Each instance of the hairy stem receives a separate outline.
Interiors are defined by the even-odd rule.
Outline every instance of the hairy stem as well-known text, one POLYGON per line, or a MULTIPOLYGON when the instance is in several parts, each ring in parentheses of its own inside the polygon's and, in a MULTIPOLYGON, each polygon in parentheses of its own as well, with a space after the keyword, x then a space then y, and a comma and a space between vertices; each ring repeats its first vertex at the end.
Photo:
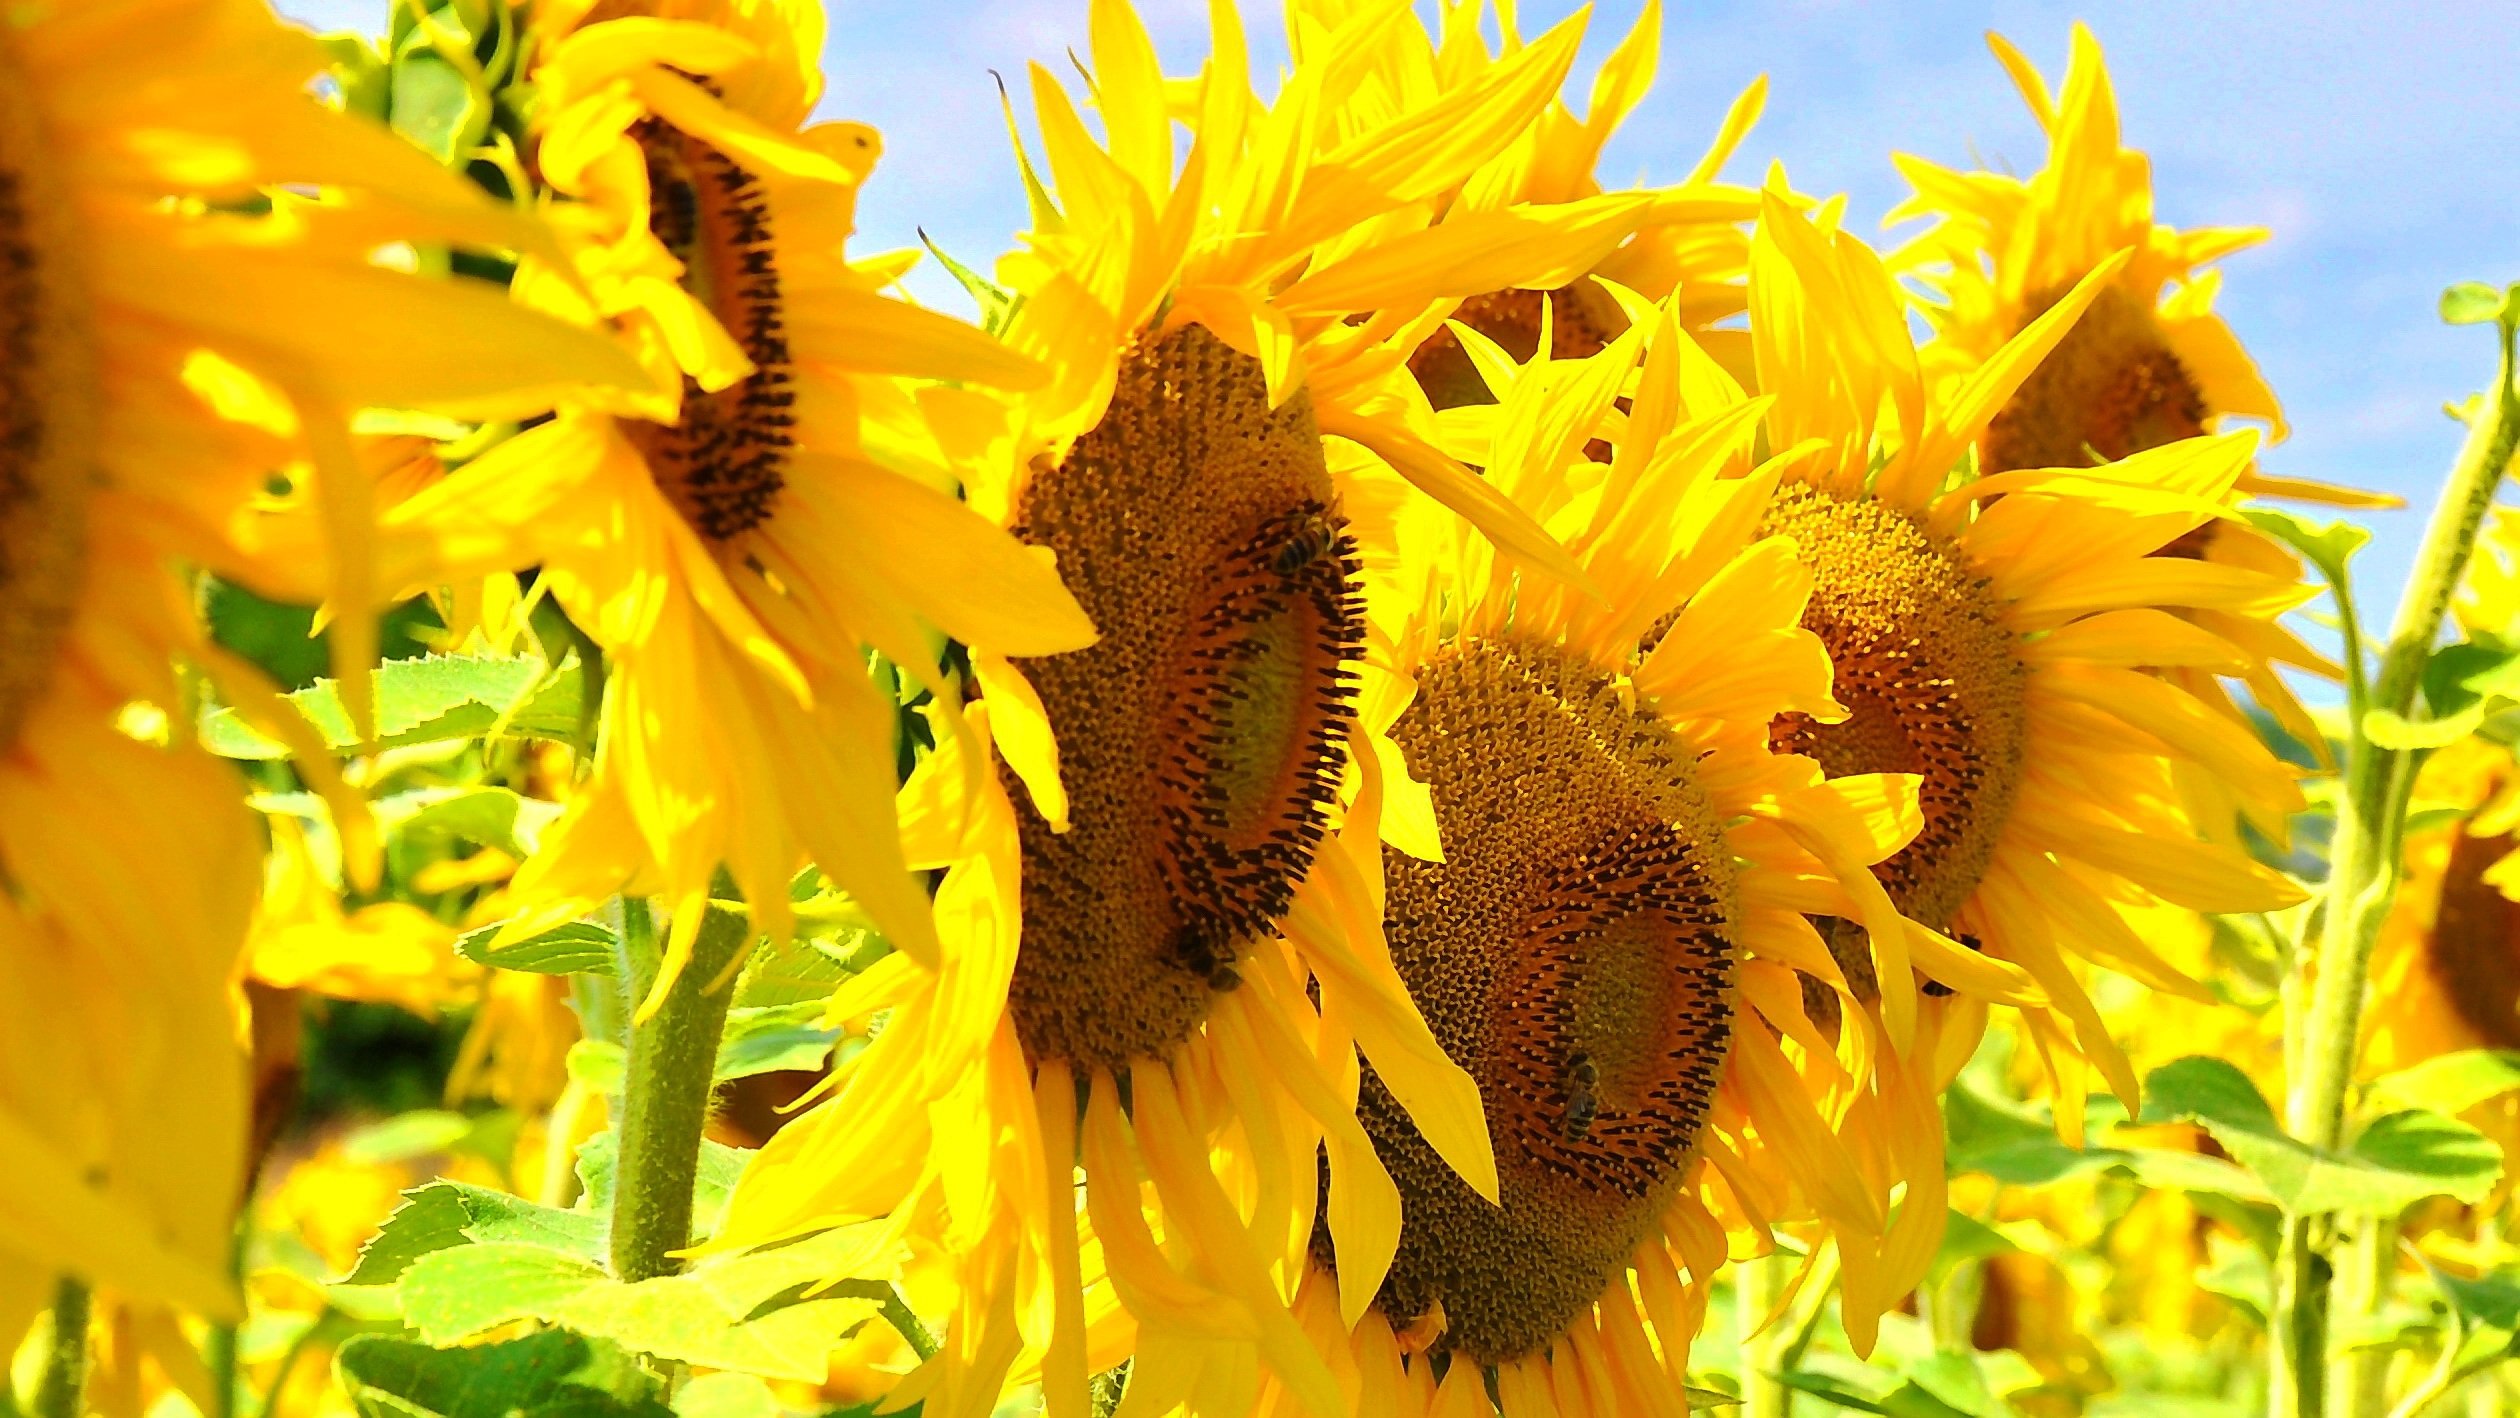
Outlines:
MULTIPOLYGON (((2371 952, 2399 884, 2399 820, 2416 764, 2412 752, 2372 743, 2365 717, 2374 710, 2411 718, 2421 680, 2494 494, 2520 443, 2520 390, 2514 390, 2513 327, 2499 326, 2500 354, 2494 385, 2471 422, 2469 435, 2435 507, 2375 676, 2348 729, 2341 798, 2300 1045, 2288 1099, 2288 1121, 2293 1134, 2318 1149, 2334 1149, 2344 1136, 2346 1098, 2356 1065, 2371 952)), ((2270 1395, 2275 1418, 2326 1418, 2325 1341, 2332 1225, 2324 1215, 2298 1214, 2286 1216, 2277 1264, 2270 1395)), ((2339 1393, 2338 1412, 2351 1413, 2352 1393, 2339 1393)))
MULTIPOLYGON (((730 980, 721 980, 753 939, 746 917, 712 908, 697 932, 688 958, 650 1015, 631 1027, 611 1227, 611 1259, 617 1277, 633 1282, 677 1273, 682 1267, 675 1253, 689 1246, 698 1160, 713 1083, 714 1065, 733 992, 730 980)), ((648 922, 643 903, 631 902, 624 913, 625 922, 648 922)), ((625 954, 633 947, 637 927, 625 932, 625 954)), ((625 985, 643 984, 633 972, 624 971, 625 985)))
POLYGON ((1790 1418, 1794 1391, 1776 1377, 1789 1363, 1781 1350, 1792 1337, 1792 1325, 1783 1321, 1760 1328, 1777 1305, 1790 1278, 1794 1258, 1778 1253, 1741 1262, 1736 1267, 1736 1320, 1741 1354, 1742 1418, 1790 1418))
POLYGON ((52 1336, 33 1402, 32 1418, 82 1418, 90 1360, 88 1337, 92 1306, 91 1292, 84 1282, 65 1275, 58 1283, 52 1308, 52 1336))

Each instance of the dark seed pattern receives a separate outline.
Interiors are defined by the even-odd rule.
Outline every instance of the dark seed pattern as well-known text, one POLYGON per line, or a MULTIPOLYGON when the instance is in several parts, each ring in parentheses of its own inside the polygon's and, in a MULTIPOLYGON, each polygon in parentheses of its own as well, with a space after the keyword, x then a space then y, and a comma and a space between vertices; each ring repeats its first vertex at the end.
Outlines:
MULTIPOLYGON (((1989 474, 2025 468, 2086 467, 2201 434, 2209 412, 2200 390, 2168 346, 2155 316, 2136 298, 2113 285, 2103 290, 2067 335, 2023 383, 1992 422, 1983 448, 1989 474)), ((2038 317, 2067 292, 2061 287, 2031 299, 2025 321, 2038 317)))
POLYGON ((1055 833, 1015 784, 1024 857, 1024 943, 1010 991, 1019 1033, 1030 1053, 1117 1068, 1166 1053, 1198 1026, 1216 993, 1239 987, 1242 950, 1284 914, 1319 845, 1344 767, 1363 629, 1356 548, 1339 513, 1307 397, 1270 409, 1259 364, 1190 325, 1125 358, 1107 414, 1057 466, 1037 470, 1016 508, 1016 535, 1056 551, 1063 577, 1104 637, 1084 651, 1022 662, 1056 732, 1072 822, 1055 833))
POLYGON ((27 707, 50 679, 57 649, 80 590, 87 504, 100 476, 92 449, 96 376, 90 336, 61 260, 65 255, 61 200, 43 180, 44 134, 21 81, 0 53, 0 752, 15 739, 27 707))
POLYGON ((646 119, 633 130, 646 158, 651 195, 651 231, 685 266, 684 286, 711 309, 755 366, 755 372, 719 392, 705 391, 686 375, 680 421, 670 426, 636 421, 626 425, 660 487, 691 526, 711 541, 724 542, 760 526, 774 515, 794 444, 795 396, 768 197, 757 178, 718 150, 657 119, 646 119))
POLYGON ((1799 713, 1780 716, 1770 730, 1774 749, 1814 757, 1831 777, 1877 772, 1918 773, 1922 828, 1914 842, 1873 869, 1888 893, 1904 912, 1931 927, 1946 928, 1982 878, 2008 818, 2021 775, 2027 672, 1983 582, 1905 513, 1871 499, 1842 499, 1808 487, 1780 487, 1761 535, 1791 534, 1816 581, 1802 624, 1823 640, 1835 669, 1835 697, 1851 711, 1845 722, 1824 726, 1799 713))
MULTIPOLYGON (((1683 1179, 1725 1060, 1733 1021, 1735 871, 1688 751, 1662 725, 1626 705, 1611 680, 1544 647, 1474 641, 1452 649, 1419 672, 1419 695, 1394 734, 1432 795, 1448 860, 1436 865, 1386 850, 1387 928, 1395 963, 1441 1044, 1479 1083, 1500 1168, 1500 1206, 1481 1199, 1435 1154, 1370 1069, 1360 1092, 1360 1115, 1403 1196, 1403 1239, 1378 1303, 1396 1328, 1443 1317, 1437 1350, 1488 1364, 1542 1351, 1614 1282, 1683 1179)), ((1324 1235, 1315 1253, 1335 1264, 1324 1235)))

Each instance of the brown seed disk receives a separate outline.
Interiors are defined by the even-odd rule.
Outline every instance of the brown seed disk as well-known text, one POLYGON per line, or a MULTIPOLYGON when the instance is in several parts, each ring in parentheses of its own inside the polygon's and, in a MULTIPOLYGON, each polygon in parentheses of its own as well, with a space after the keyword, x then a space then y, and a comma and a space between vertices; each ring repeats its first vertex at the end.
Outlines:
POLYGON ((683 285, 715 315, 755 366, 755 372, 719 391, 705 391, 686 375, 679 422, 669 425, 627 420, 625 427, 660 488, 695 531, 721 542, 761 525, 773 515, 793 445, 794 395, 769 202, 759 180, 718 150, 660 120, 646 119, 632 130, 645 156, 651 192, 650 230, 684 265, 683 285))
MULTIPOLYGON (((2020 387, 1992 423, 1983 448, 1989 474, 2023 468, 2090 466, 2201 434, 2208 411, 2200 390, 2169 348, 2155 315, 2140 301, 2114 285, 2103 289, 2074 327, 2020 387)), ((2067 292, 2063 287, 2033 297, 2027 318, 2036 319, 2067 292)))
POLYGON ((1727 1055, 1733 1011, 1735 878, 1713 807, 1694 778, 1693 757, 1659 722, 1627 705, 1613 681, 1549 648, 1472 641, 1444 653, 1419 673, 1419 696, 1394 731, 1412 769, 1431 789, 1448 860, 1436 865, 1386 850, 1386 922, 1395 963, 1441 1044, 1479 1082, 1499 1164, 1501 1206, 1480 1199, 1432 1150, 1370 1070, 1360 1094, 1360 1115, 1402 1194, 1404 1233, 1379 1302, 1396 1327, 1441 1311, 1443 1349, 1489 1364, 1541 1351, 1614 1282, 1681 1182, 1727 1055))
POLYGON ((0 752, 14 741, 28 706, 50 680, 59 643, 81 589, 87 505, 100 477, 96 455, 98 379, 92 329, 75 273, 76 234, 65 230, 67 206, 45 165, 45 133, 31 96, 4 43, 0 45, 0 752))
POLYGON ((2434 925, 2426 944, 2427 962, 2449 1006, 2489 1047, 2520 1048, 2520 906, 2483 879, 2485 871, 2520 844, 2511 836, 2477 837, 2461 832, 2454 836, 2439 884, 2434 925))
POLYGON ((1364 638, 1355 548, 1339 515, 1309 401, 1302 393, 1272 411, 1259 364, 1191 325, 1125 357, 1107 413, 1058 466, 1037 471, 1016 509, 1016 534, 1055 551, 1064 579, 1103 636, 1088 650, 1023 662, 1056 733, 1072 825, 1055 833, 1014 786, 1024 858, 1024 945, 1011 986, 1015 1021, 1030 1053, 1116 1067, 1167 1052, 1199 1025, 1215 990, 1234 988, 1239 949, 1284 914, 1312 859, 1340 780, 1352 710, 1351 668, 1364 638))
POLYGON ((1917 773, 1923 827, 1912 844, 1874 868, 1900 909, 1928 925, 1946 929, 1985 872, 2011 809, 2021 773, 2027 672, 1983 580, 1969 573, 1952 546, 1930 536, 1906 513, 1869 499, 1841 499, 1805 486, 1780 487, 1761 534, 1790 534, 1816 580, 1802 623, 1823 641, 1835 669, 1835 698, 1851 712, 1846 722, 1824 726, 1799 713, 1779 716, 1770 732, 1773 748, 1814 757, 1830 776, 1878 772, 1917 773))
MULTIPOLYGON (((1527 362, 1537 353, 1545 301, 1553 307, 1552 345, 1554 359, 1586 358, 1604 349, 1623 322, 1607 295, 1589 283, 1547 291, 1506 289, 1464 299, 1453 318, 1493 340, 1518 361, 1527 362)), ((1441 327, 1412 354, 1408 365, 1435 409, 1497 403, 1453 331, 1441 327)))

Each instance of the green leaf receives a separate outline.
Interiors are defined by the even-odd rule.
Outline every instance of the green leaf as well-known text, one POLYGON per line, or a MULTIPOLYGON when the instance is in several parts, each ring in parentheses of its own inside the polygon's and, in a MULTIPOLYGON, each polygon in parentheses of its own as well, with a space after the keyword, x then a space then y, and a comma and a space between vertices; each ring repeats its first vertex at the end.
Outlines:
POLYGON ((2393 1108, 2426 1108, 2445 1114, 2456 1114, 2520 1087, 2520 1051, 2477 1049, 2442 1054, 2371 1081, 2368 1097, 2379 1106, 2393 1108))
POLYGON ((2367 1126, 2349 1147, 2350 1155, 2378 1175, 2355 1178, 2355 1194, 2400 1195, 2392 1210, 2433 1195, 2447 1195, 2469 1205, 2481 1201, 2501 1175, 2504 1161, 2500 1147, 2477 1130, 2441 1113, 2413 1108, 2379 1118, 2367 1126))
POLYGON ((2440 314, 2445 323, 2456 325, 2481 324, 2501 319, 2514 300, 2509 293, 2480 282, 2462 282, 2445 289, 2440 299, 2440 314))
POLYGON ((2440 647, 2426 662, 2421 682, 2424 699, 2436 718, 2452 715, 2474 703, 2481 695, 2498 693, 2507 698, 2520 697, 2520 659, 2500 644, 2471 640, 2440 647))
POLYGON ((607 1279, 604 1268, 588 1258, 510 1241, 447 1248, 419 1258, 401 1276, 398 1289, 404 1317, 428 1342, 442 1344, 464 1340, 494 1327, 522 1319, 550 1319, 570 1297, 607 1279))
POLYGON ((1692 1412, 1710 1408, 1740 1406, 1744 1401, 1741 1396, 1692 1385, 1683 1386, 1683 1394, 1692 1412))
POLYGON ((2242 510, 2242 516, 2259 528, 2298 550, 2334 582, 2342 585, 2348 578, 2350 559, 2370 540, 2370 531, 2357 523, 2342 519, 2321 524, 2279 508, 2251 507, 2242 510))
POLYGON ((438 53, 405 53, 392 63, 390 99, 391 127, 407 140, 447 165, 469 156, 487 135, 493 113, 489 99, 460 68, 438 53))
POLYGON ((335 1368, 342 1390, 363 1418, 665 1418, 671 1411, 658 1399, 659 1381, 619 1348, 564 1331, 546 1330, 502 1343, 455 1349, 439 1349, 400 1338, 369 1334, 348 1340, 336 1353, 335 1368))
POLYGON ((665 1359, 769 1377, 819 1382, 828 1374, 830 1351, 879 1311, 874 1299, 855 1297, 813 1299, 771 1308, 761 1313, 732 1313, 722 1305, 698 1273, 627 1284, 613 1282, 580 1291, 560 1305, 554 1319, 565 1327, 665 1359))
POLYGON ((819 1026, 825 1007, 820 1001, 768 1007, 731 1009, 716 1059, 714 1077, 721 1081, 780 1071, 821 1069, 840 1033, 819 1026))
POLYGON ((2285 1133, 2262 1094, 2240 1070, 2224 1060, 2192 1056, 2155 1070, 2146 1080, 2144 1122, 2194 1121, 2208 1128, 2222 1147, 2265 1184, 2268 1194, 2288 1211, 2392 1215, 2424 1197, 2445 1194, 2468 1199, 2481 1196, 2500 1172, 2500 1154, 2481 1135, 2449 1118, 2417 1112, 2394 1114, 2372 1125, 2345 1155, 2322 1153, 2285 1133))
POLYGON ((344 1284, 381 1285, 397 1282, 420 1257, 450 1248, 474 1244, 518 1243, 595 1259, 603 1254, 605 1213, 596 1210, 574 1211, 541 1206, 504 1192, 441 1179, 405 1193, 405 1203, 390 1216, 344 1284))
POLYGON ((617 941, 609 929, 591 922, 571 922, 523 939, 496 946, 492 944, 504 924, 481 927, 458 938, 454 947, 462 957, 483 965, 520 972, 559 975, 584 973, 612 976, 616 971, 614 953, 617 941))
MULTIPOLYGON (((378 746, 389 747, 481 737, 499 729, 516 736, 569 740, 579 729, 582 679, 573 660, 555 674, 541 659, 525 657, 428 656, 387 662, 371 672, 376 702, 378 746)), ((275 760, 286 756, 284 747, 244 723, 231 709, 220 708, 205 714, 200 726, 201 742, 214 753, 234 759, 275 760)), ((323 680, 287 696, 332 749, 358 747, 334 681, 323 680)))
POLYGON ((343 1283, 352 1287, 393 1284, 408 1267, 423 1255, 469 1241, 463 1230, 471 1221, 460 1197, 451 1186, 433 1184, 404 1193, 402 1204, 387 1217, 378 1233, 362 1251, 356 1264, 343 1283))
POLYGON ((379 823, 409 842, 444 837, 496 848, 521 859, 534 854, 541 834, 563 811, 558 804, 527 798, 505 787, 473 786, 460 788, 429 788, 389 796, 375 804, 379 823))

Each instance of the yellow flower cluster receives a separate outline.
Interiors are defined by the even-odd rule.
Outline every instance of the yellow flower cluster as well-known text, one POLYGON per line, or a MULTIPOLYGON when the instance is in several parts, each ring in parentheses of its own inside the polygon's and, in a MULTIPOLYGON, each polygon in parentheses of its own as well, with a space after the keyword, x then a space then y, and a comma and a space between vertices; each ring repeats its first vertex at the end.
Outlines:
MULTIPOLYGON (((0 1179, 0 1354, 72 1279, 109 1296, 168 1384, 206 1393, 175 1315, 237 1319, 236 1218, 269 1170, 256 1224, 315 1256, 292 1289, 249 1264, 255 1305, 320 1319, 421 1251, 366 1240, 407 1158, 284 1136, 309 1000, 382 1001, 467 1022, 449 1092, 498 1100, 523 1132, 460 1142, 474 1193, 607 1224, 610 1250, 550 1263, 567 1284, 707 1282, 723 1304, 761 1256, 817 1256, 797 1311, 879 1291, 917 1316, 826 1335, 801 1370, 646 1350, 960 1418, 1033 1394, 1046 1415, 1674 1415, 1692 1405, 1691 1344, 1738 1263, 1833 1274, 1855 1353, 1934 1268, 1949 1213, 1940 1098, 1998 1019, 2075 1147, 2094 1084, 2138 1110, 2132 1000, 2213 998, 2153 921, 2285 910, 2304 895, 2271 861, 2306 798, 2243 705, 2319 741, 2276 668, 2337 672, 2281 622, 2315 593, 2293 553, 2241 516, 2261 496, 2355 498, 2257 471, 2282 412, 2213 304, 2216 260, 2263 234, 2161 227, 2086 31, 2060 94, 1998 42, 2052 149, 2029 180, 1901 160, 1930 230, 1885 258, 1787 180, 1722 181, 1765 98, 1754 85, 1682 182, 1605 189, 1601 151, 1652 85, 1663 17, 1653 2, 1569 106, 1583 17, 1525 38, 1508 7, 1290 3, 1291 69, 1263 95, 1230 0, 1194 73, 1167 74, 1130 0, 1092 0, 1081 81, 1029 71, 1028 228, 973 287, 985 327, 902 296, 907 260, 847 253, 878 135, 816 118, 825 22, 816 0, 483 0, 400 7, 388 55, 324 47, 249 0, 87 0, 0 9, 0 1179), (783 1092, 724 1065, 713 1135, 747 1147, 636 1269, 652 1048, 739 994, 841 1050, 783 1092), (333 678, 288 696, 203 616, 212 586, 322 609, 333 678), (446 151, 368 121, 366 85, 405 105, 426 66, 471 95, 446 151), (509 695, 407 703, 403 666, 525 668, 509 695), (443 656, 372 664, 414 612, 443 656)), ((2511 991, 2510 760, 2488 750, 2439 795, 2485 820, 2413 844, 2441 884, 2386 968, 2433 984, 2372 1024, 2400 1067, 2445 1037, 2520 1044, 2511 991)), ((430 1342, 628 1323, 580 1298, 428 1321, 404 1316, 430 1342)), ((460 1241, 522 1245, 473 1209, 460 1241)))

